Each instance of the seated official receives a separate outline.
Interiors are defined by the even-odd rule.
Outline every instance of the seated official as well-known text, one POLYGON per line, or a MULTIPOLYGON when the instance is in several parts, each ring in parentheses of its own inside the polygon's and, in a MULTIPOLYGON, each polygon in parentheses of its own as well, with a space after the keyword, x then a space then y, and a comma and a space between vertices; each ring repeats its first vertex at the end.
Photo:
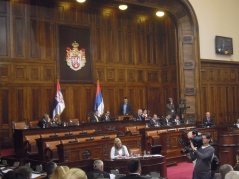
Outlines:
POLYGON ((141 173, 141 165, 139 160, 137 159, 131 159, 128 163, 128 165, 129 175, 128 175, 124 177, 119 178, 121 179, 145 179, 146 177, 140 175, 141 173))
POLYGON ((180 125, 180 123, 181 123, 178 115, 175 115, 175 118, 171 120, 172 125, 180 125))
POLYGON ((150 119, 150 117, 148 113, 147 109, 143 109, 143 111, 142 116, 145 121, 149 121, 150 119))
POLYGON ((133 118, 134 118, 135 121, 145 121, 145 119, 142 115, 143 111, 142 113, 142 109, 138 109, 137 115, 136 113, 133 118))
POLYGON ((206 115, 203 119, 203 121, 204 125, 209 126, 214 125, 214 119, 211 117, 210 112, 206 112, 206 115))
POLYGON ((50 123, 51 127, 57 127, 62 125, 60 117, 59 113, 58 115, 57 113, 53 119, 52 119, 50 123))
POLYGON ((90 122, 100 122, 100 117, 98 115, 98 110, 94 110, 94 114, 90 116, 90 122))
POLYGON ((158 118, 157 114, 155 114, 152 116, 154 117, 149 120, 149 125, 150 127, 154 127, 154 126, 158 125, 158 118))
POLYGON ((95 178, 95 174, 99 174, 100 176, 101 174, 105 177, 103 178, 107 178, 110 179, 110 174, 104 171, 104 166, 103 161, 99 160, 95 160, 93 164, 93 166, 94 170, 89 172, 88 174, 87 172, 87 178, 89 179, 93 179, 95 178))
POLYGON ((48 114, 44 114, 44 116, 39 120, 37 125, 39 125, 37 126, 41 128, 45 128, 49 126, 50 126, 51 120, 48 114))
POLYGON ((103 122, 107 122, 112 121, 112 117, 110 116, 110 112, 108 109, 102 117, 101 118, 102 123, 103 122))
POLYGON ((122 145, 121 140, 119 138, 115 138, 114 142, 114 146, 111 149, 111 159, 121 159, 127 157, 129 157, 129 155, 127 147, 124 145, 122 145))
POLYGON ((171 119, 171 115, 168 114, 165 118, 162 119, 161 124, 162 125, 166 126, 170 126, 172 124, 170 120, 171 119))

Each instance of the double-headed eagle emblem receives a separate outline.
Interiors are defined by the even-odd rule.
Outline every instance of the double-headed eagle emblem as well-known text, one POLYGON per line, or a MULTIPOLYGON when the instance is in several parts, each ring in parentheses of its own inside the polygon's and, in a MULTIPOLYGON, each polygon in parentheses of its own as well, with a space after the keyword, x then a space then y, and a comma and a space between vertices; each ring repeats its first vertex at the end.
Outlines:
POLYGON ((72 49, 69 47, 66 48, 66 60, 67 64, 71 69, 75 71, 79 70, 83 67, 84 67, 86 62, 85 53, 85 49, 83 49, 83 48, 79 50, 79 48, 78 50, 79 45, 75 40, 74 43, 72 43, 73 48, 72 49))

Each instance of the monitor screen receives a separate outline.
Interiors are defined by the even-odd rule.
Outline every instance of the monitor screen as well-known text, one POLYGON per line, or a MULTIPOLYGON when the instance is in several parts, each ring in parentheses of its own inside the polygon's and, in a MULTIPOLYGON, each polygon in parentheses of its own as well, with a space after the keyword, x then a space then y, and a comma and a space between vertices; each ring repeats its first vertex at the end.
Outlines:
POLYGON ((215 39, 215 46, 216 54, 228 55, 232 55, 233 53, 233 47, 232 38, 219 36, 216 36, 215 39))

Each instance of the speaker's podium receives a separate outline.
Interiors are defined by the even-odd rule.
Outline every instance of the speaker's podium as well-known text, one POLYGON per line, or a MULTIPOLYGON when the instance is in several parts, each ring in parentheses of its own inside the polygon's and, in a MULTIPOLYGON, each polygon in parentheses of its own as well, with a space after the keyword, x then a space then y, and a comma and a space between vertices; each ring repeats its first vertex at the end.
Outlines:
POLYGON ((133 115, 119 115, 118 117, 118 121, 127 121, 133 119, 133 115))

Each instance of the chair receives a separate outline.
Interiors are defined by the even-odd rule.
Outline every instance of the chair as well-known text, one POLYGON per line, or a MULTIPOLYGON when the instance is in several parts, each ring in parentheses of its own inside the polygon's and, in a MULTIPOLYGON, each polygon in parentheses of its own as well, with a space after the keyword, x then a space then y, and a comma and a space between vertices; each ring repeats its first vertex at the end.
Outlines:
POLYGON ((126 176, 126 174, 116 174, 115 177, 115 179, 118 179, 122 177, 126 176))
POLYGON ((30 128, 38 128, 38 121, 30 121, 29 124, 30 128))
POLYGON ((36 135, 28 135, 24 136, 25 140, 24 145, 26 152, 32 154, 36 154, 38 153, 38 149, 36 143, 36 139, 40 138, 40 135, 38 134, 36 135))
POLYGON ((104 178, 104 175, 99 173, 94 173, 93 176, 94 174, 94 179, 104 178))
POLYGON ((118 174, 119 174, 119 170, 117 169, 115 170, 111 170, 110 173, 115 175, 118 174))
POLYGON ((14 129, 25 129, 26 125, 26 123, 24 122, 15 122, 13 126, 14 126, 14 129))
POLYGON ((44 143, 45 150, 44 148, 45 161, 46 160, 48 161, 53 160, 57 160, 59 159, 57 151, 57 145, 61 144, 60 143, 60 141, 58 140, 56 141, 49 141, 44 143))
POLYGON ((137 131, 137 127, 135 126, 127 126, 125 129, 126 133, 130 135, 138 135, 139 133, 139 131, 137 131))
POLYGON ((141 155, 142 153, 141 149, 139 148, 131 148, 129 149, 130 151, 129 150, 130 154, 137 154, 141 155))
POLYGON ((151 154, 160 154, 162 149, 162 145, 151 145, 151 154))
POLYGON ((136 126, 138 132, 141 128, 142 129, 146 128, 146 124, 144 125, 136 126))
POLYGON ((150 176, 153 178, 160 178, 160 173, 156 172, 150 172, 150 176))

